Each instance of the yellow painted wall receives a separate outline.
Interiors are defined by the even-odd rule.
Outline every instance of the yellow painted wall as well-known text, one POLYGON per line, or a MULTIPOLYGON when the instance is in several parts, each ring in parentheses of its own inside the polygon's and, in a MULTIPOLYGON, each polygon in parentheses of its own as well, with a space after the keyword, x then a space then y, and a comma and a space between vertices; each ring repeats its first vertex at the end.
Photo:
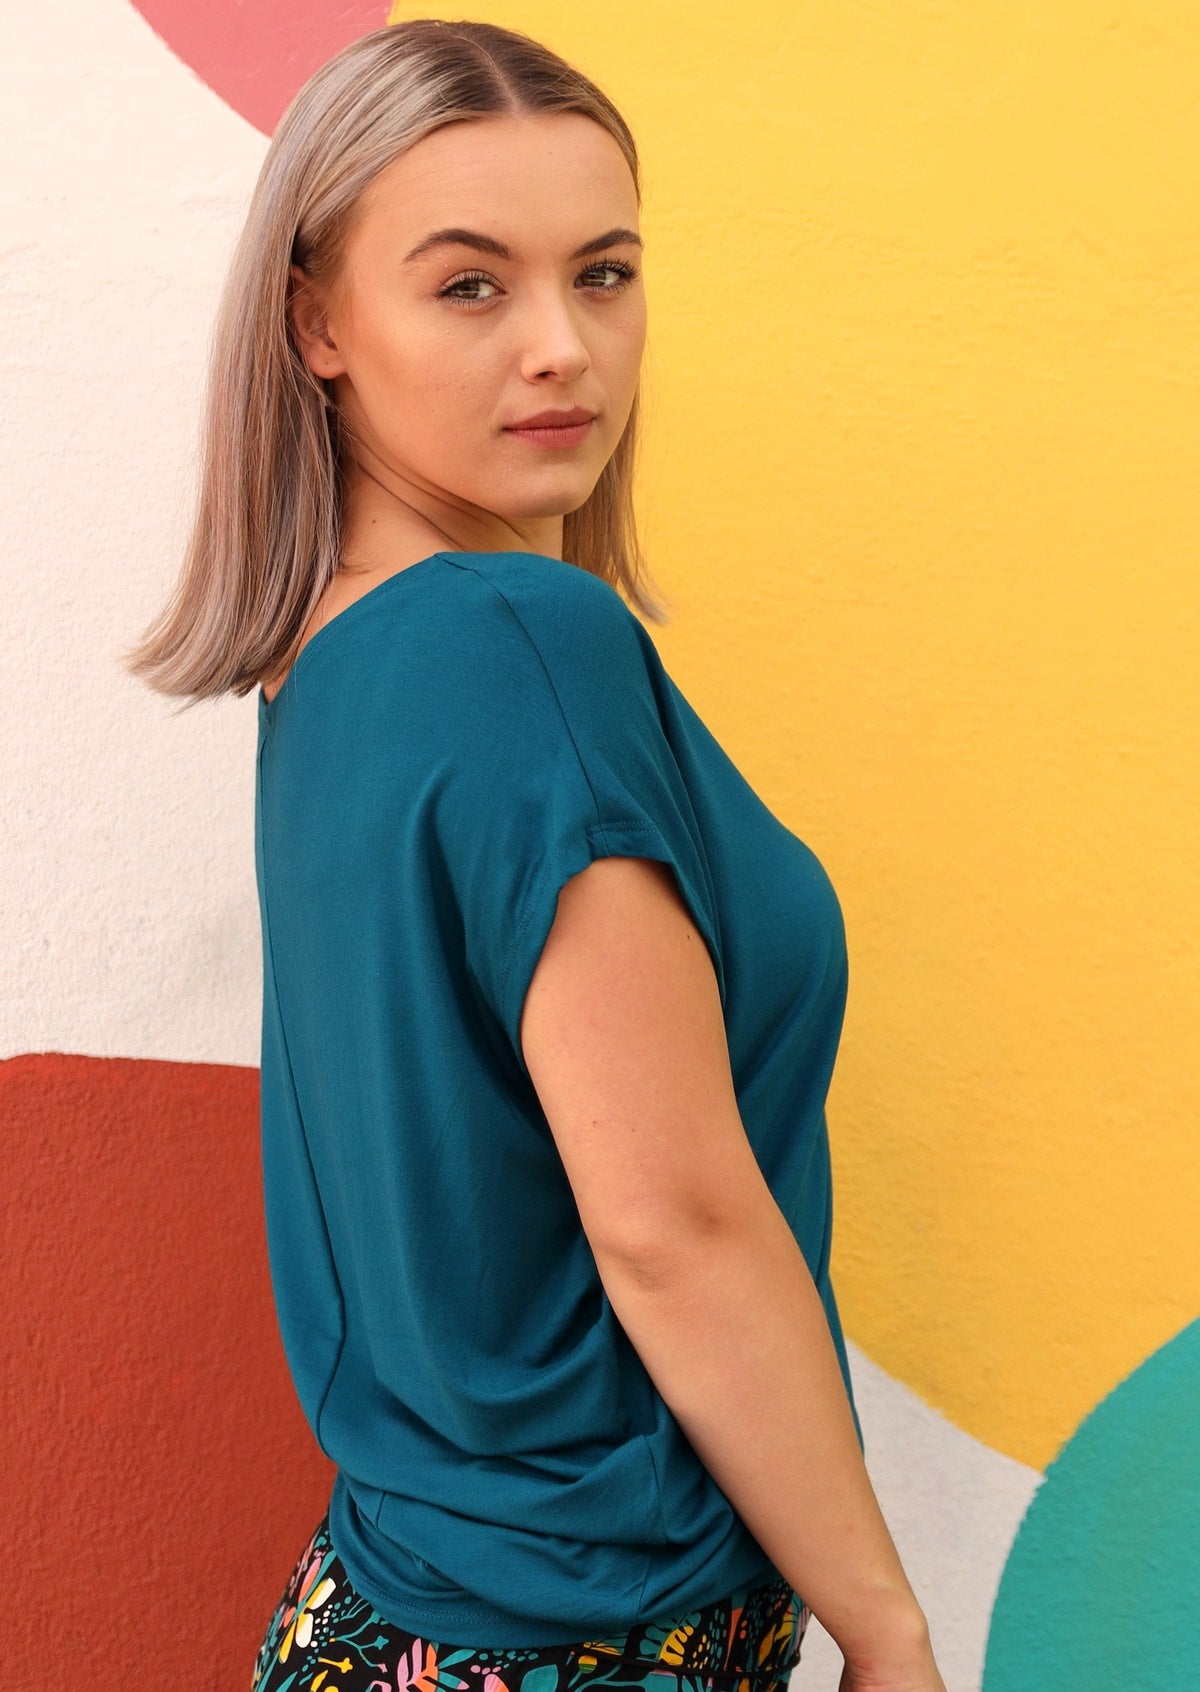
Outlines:
POLYGON ((1199 807, 1200 449, 1200 12, 1178 3, 1120 3, 700 4, 613 0, 603 8, 531 3, 471 7, 469 13, 535 34, 598 78, 632 122, 646 161, 645 272, 651 316, 641 508, 651 559, 676 615, 654 635, 677 681, 766 800, 821 856, 844 902, 851 956, 850 1007, 829 1109, 837 1183, 834 1273, 849 1336, 873 1358, 980 1440, 1040 1470, 1112 1385, 1200 1312, 1199 807))

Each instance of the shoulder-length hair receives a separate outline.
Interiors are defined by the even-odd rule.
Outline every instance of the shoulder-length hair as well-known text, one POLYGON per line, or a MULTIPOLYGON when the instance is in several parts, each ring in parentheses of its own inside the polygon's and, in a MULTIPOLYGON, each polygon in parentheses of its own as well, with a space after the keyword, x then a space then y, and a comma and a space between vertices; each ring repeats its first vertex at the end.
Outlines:
MULTIPOLYGON (((137 646, 122 656, 125 668, 159 693, 196 702, 231 692, 241 697, 291 664, 309 620, 339 564, 347 447, 329 382, 311 372, 294 342, 288 307, 291 263, 321 282, 335 277, 361 193, 378 173, 423 137, 448 123, 497 116, 578 111, 602 125, 623 149, 641 205, 640 165, 632 133, 607 95, 545 45, 517 32, 479 21, 421 18, 376 28, 337 53, 310 77, 287 108, 269 144, 219 302, 210 349, 200 449, 200 480, 193 524, 175 591, 137 646)), ((651 621, 667 621, 649 585, 632 506, 634 462, 639 442, 639 384, 625 431, 586 502, 563 517, 563 559, 607 580, 651 621)))

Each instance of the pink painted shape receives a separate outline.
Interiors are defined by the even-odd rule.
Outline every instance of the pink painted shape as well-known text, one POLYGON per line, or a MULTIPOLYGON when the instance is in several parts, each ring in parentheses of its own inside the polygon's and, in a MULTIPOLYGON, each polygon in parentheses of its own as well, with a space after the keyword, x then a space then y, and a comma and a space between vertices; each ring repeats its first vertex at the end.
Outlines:
POLYGON ((287 105, 311 74, 345 45, 387 22, 389 0, 251 0, 203 0, 132 0, 138 11, 166 45, 233 109, 270 137, 287 105))

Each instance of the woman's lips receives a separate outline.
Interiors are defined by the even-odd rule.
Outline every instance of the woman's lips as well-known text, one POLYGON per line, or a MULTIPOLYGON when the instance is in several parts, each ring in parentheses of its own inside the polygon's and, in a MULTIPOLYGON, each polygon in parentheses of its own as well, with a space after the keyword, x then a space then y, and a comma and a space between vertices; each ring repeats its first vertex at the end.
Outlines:
POLYGON ((590 419, 582 423, 564 427, 510 428, 505 431, 519 439, 540 447, 561 448, 573 446, 582 442, 595 419, 590 419))

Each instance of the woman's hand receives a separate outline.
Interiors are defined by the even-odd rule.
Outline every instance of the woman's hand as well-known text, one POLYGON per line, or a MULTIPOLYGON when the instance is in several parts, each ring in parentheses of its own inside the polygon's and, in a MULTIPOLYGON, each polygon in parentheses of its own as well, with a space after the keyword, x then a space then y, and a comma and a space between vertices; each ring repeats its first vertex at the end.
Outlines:
POLYGON ((873 1656, 869 1664, 857 1663, 847 1658, 837 1692, 947 1692, 944 1681, 935 1663, 927 1630, 922 1637, 873 1656))

